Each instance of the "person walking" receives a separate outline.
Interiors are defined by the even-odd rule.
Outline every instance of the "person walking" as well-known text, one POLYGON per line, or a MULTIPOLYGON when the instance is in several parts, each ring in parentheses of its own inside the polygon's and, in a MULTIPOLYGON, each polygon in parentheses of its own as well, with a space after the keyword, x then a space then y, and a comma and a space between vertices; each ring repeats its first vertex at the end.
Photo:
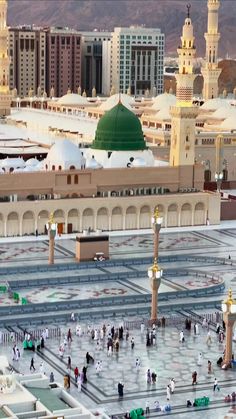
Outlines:
POLYGON ((195 370, 192 374, 192 385, 196 385, 197 383, 197 373, 195 370))
POLYGON ((207 334, 206 344, 209 345, 212 343, 212 338, 210 330, 209 330, 207 334))
POLYGON ((149 415, 150 413, 150 408, 149 401, 146 401, 145 407, 145 411, 146 415, 149 415))
POLYGON ((67 369, 70 370, 72 366, 71 362, 71 358, 72 357, 68 356, 67 365, 67 369))
POLYGON ((157 375, 154 370, 151 375, 152 384, 155 384, 156 383, 157 375))
POLYGON ((208 374, 211 374, 212 372, 212 364, 210 360, 208 360, 208 374))
POLYGON ((123 385, 120 381, 118 384, 118 391, 119 397, 123 397, 123 395, 124 383, 123 385))
POLYGON ((182 330, 179 335, 179 341, 182 343, 185 341, 184 334, 183 330, 182 330))
POLYGON ((136 372, 139 372, 140 368, 140 359, 138 358, 136 358, 135 364, 136 368, 136 372))
POLYGON ((50 374, 50 383, 53 383, 54 381, 54 375, 52 371, 50 374))
POLYGON ((198 360, 197 365, 200 366, 202 365, 202 361, 203 359, 201 351, 198 355, 198 360))
POLYGON ((134 337, 132 337, 131 340, 131 348, 133 351, 135 343, 134 342, 134 337))
POLYGON ((77 383, 79 375, 79 371, 77 365, 74 370, 74 375, 76 383, 77 383))
POLYGON ((34 359, 32 356, 30 364, 30 372, 33 368, 34 372, 36 370, 34 364, 34 359))
POLYGON ((215 378, 214 380, 213 391, 215 394, 216 388, 219 392, 220 388, 218 382, 219 381, 215 378))
POLYGON ((171 400, 170 399, 171 394, 170 385, 167 385, 166 389, 167 397, 167 401, 171 400))
POLYGON ((150 384, 151 382, 151 372, 149 368, 147 371, 146 377, 147 375, 147 384, 150 384))
POLYGON ((171 394, 173 394, 175 390, 175 382, 174 378, 171 378, 170 382, 170 386, 171 394))

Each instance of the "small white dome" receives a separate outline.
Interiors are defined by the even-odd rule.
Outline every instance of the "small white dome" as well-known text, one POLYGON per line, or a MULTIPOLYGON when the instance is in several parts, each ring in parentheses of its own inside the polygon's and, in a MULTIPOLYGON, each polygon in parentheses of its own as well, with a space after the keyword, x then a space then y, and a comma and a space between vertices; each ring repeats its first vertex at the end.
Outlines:
POLYGON ((86 168, 89 169, 98 169, 102 167, 95 159, 93 156, 92 158, 87 160, 86 163, 86 168))
POLYGON ((131 165, 131 167, 145 167, 147 166, 146 161, 142 158, 140 157, 138 157, 134 159, 131 165))
POLYGON ((232 107, 219 107, 211 116, 212 118, 221 119, 225 119, 229 117, 234 116, 236 119, 236 108, 232 107))
POLYGON ((62 140, 57 140, 55 144, 51 148, 48 153, 46 160, 44 161, 46 169, 52 170, 52 166, 55 166, 53 170, 59 170, 59 166, 61 166, 61 170, 65 170, 70 169, 71 166, 74 166, 75 169, 81 169, 81 152, 79 148, 74 144, 70 141, 66 139, 62 140))
POLYGON ((227 118, 221 123, 220 128, 226 130, 236 130, 236 118, 235 116, 231 116, 227 118))
POLYGON ((4 168, 11 168, 11 167, 15 169, 16 168, 21 168, 25 167, 25 163, 23 159, 21 158, 8 158, 8 157, 0 161, 0 166, 4 168))
POLYGON ((111 109, 118 104, 119 100, 127 109, 132 110, 131 104, 134 103, 133 98, 128 95, 124 94, 115 94, 110 97, 104 102, 99 106, 99 110, 107 111, 111 109))
POLYGON ((230 104, 229 103, 226 99, 218 98, 213 98, 208 100, 202 105, 200 109, 209 110, 216 110, 222 107, 225 107, 230 108, 230 104))
POLYGON ((29 159, 25 162, 26 167, 27 166, 37 166, 39 162, 36 158, 31 158, 29 159))
POLYGON ((175 106, 176 104, 176 96, 172 94, 166 92, 162 94, 161 94, 154 98, 153 102, 152 109, 157 110, 159 110, 163 108, 170 108, 170 106, 175 106))
POLYGON ((69 93, 63 96, 59 99, 57 101, 58 104, 61 105, 70 106, 68 105, 75 106, 82 106, 88 104, 87 99, 80 95, 73 93, 69 93))
POLYGON ((160 111, 155 114, 155 118, 159 120, 171 120, 171 116, 169 111, 169 107, 165 107, 160 110, 160 111))

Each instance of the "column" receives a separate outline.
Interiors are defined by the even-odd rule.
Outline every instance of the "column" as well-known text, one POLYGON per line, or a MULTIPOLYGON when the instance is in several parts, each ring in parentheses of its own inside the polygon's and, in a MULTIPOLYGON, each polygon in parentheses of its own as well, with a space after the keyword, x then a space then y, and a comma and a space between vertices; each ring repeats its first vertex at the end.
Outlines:
POLYGON ((226 343, 225 341, 226 346, 224 358, 224 362, 226 365, 230 365, 232 360, 232 346, 233 330, 234 320, 231 320, 227 317, 229 317, 229 314, 227 313, 224 314, 224 319, 226 327, 226 343))
POLYGON ((152 294, 151 311, 151 319, 154 323, 157 319, 157 301, 158 287, 157 280, 154 278, 152 278, 152 294))
POLYGON ((49 256, 48 263, 51 264, 49 265, 54 264, 54 236, 53 236, 51 231, 49 231, 49 256))

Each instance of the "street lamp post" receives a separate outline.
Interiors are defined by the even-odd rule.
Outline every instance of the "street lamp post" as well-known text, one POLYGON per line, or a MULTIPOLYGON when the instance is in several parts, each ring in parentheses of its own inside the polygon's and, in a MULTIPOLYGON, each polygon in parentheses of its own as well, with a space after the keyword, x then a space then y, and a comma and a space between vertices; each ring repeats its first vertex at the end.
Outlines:
POLYGON ((217 192, 220 193, 222 181, 223 179, 223 173, 221 172, 216 172, 215 175, 215 179, 217 186, 217 192))
POLYGON ((236 318, 236 300, 232 298, 232 290, 230 289, 228 294, 228 298, 222 303, 223 318, 225 323, 226 329, 226 344, 224 358, 224 364, 226 368, 231 366, 232 358, 232 344, 233 332, 233 328, 236 318))
POLYGON ((49 219, 48 223, 46 225, 48 233, 49 239, 49 254, 48 263, 51 264, 49 265, 54 264, 54 255, 55 237, 57 229, 57 225, 55 222, 53 213, 51 213, 49 219))
POLYGON ((160 215, 157 207, 156 206, 152 219, 152 223, 154 234, 154 262, 152 266, 148 270, 148 276, 151 281, 152 296, 151 309, 151 320, 153 323, 157 323, 158 301, 158 290, 160 285, 163 272, 162 269, 159 268, 158 263, 159 240, 159 235, 163 219, 160 215))

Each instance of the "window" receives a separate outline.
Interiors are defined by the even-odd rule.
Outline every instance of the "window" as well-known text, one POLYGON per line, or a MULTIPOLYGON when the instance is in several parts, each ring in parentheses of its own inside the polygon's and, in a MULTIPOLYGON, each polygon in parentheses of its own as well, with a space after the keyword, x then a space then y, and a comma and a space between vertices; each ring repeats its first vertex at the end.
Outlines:
POLYGON ((71 175, 68 175, 67 178, 67 184, 71 184, 71 175))
POLYGON ((78 184, 78 175, 75 175, 74 179, 74 183, 77 184, 78 184))
POLYGON ((55 171, 55 165, 52 165, 52 170, 55 171))
POLYGON ((59 172, 60 171, 62 170, 62 166, 60 164, 58 167, 59 172))

